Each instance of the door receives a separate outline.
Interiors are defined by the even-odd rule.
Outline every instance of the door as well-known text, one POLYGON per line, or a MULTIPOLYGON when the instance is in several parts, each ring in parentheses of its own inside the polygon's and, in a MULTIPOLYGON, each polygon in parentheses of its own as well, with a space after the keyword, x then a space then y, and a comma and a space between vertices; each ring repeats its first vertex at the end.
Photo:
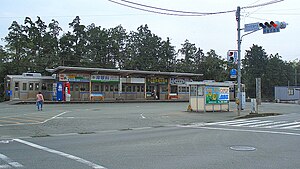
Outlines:
POLYGON ((20 95, 20 91, 19 86, 20 85, 19 82, 15 82, 14 87, 14 95, 13 95, 15 99, 19 99, 20 95))

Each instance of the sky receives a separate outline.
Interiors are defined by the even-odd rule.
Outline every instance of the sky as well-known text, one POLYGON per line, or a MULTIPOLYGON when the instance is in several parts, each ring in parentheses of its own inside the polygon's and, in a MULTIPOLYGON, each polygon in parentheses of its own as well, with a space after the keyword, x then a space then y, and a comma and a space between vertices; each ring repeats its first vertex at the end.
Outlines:
MULTIPOLYGON (((174 16, 152 13, 138 10, 127 7, 105 0, 53 0, 49 1, 33 0, 1 0, 0 13, 0 38, 4 38, 8 33, 8 29, 12 22, 16 21, 20 24, 24 24, 25 17, 29 17, 35 22, 38 15, 48 25, 53 18, 58 21, 64 32, 70 31, 68 24, 78 15, 81 19, 81 23, 87 26, 93 23, 97 26, 108 29, 121 25, 127 32, 136 31, 139 26, 147 24, 150 30, 155 34, 165 40, 169 37, 176 50, 180 49, 186 39, 200 48, 206 53, 212 49, 219 55, 226 59, 228 50, 237 50, 237 24, 235 12, 212 15, 200 16, 174 16)), ((246 24, 258 22, 283 21, 288 23, 286 28, 277 33, 263 34, 262 30, 247 35, 242 38, 241 49, 241 53, 242 59, 246 50, 250 50, 253 44, 263 47, 268 55, 277 53, 281 56, 283 60, 289 61, 300 60, 300 0, 285 0, 281 2, 265 6, 254 8, 241 10, 241 29, 246 24)), ((243 7, 261 4, 274 0, 129 0, 129 1, 151 6, 156 7, 175 10, 197 12, 208 12, 212 13, 217 12, 236 10, 238 6, 243 7)), ((246 33, 242 29, 241 36, 246 33)), ((124 3, 120 0, 113 0, 117 2, 124 3)), ((0 45, 6 44, 1 40, 0 45)))

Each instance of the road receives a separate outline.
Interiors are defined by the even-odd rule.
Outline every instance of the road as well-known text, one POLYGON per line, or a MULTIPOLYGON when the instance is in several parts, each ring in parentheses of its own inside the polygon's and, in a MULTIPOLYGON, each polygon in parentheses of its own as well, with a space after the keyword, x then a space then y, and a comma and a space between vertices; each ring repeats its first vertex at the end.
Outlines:
MULTIPOLYGON (((237 112, 196 113, 186 112, 186 103, 124 103, 118 104, 46 105, 44 112, 39 112, 31 105, 23 105, 13 106, 1 105, 0 130, 0 168, 13 168, 48 169, 52 168, 75 169, 91 168, 114 169, 152 169, 156 168, 173 169, 191 168, 218 169, 230 169, 235 168, 252 169, 256 168, 265 169, 298 169, 300 165, 298 158, 300 154, 299 142, 300 138, 300 116, 299 105, 276 104, 266 103, 260 107, 260 112, 269 112, 282 113, 282 115, 247 119, 235 119, 237 112)), ((241 113, 246 114, 250 111, 246 109, 241 113)))

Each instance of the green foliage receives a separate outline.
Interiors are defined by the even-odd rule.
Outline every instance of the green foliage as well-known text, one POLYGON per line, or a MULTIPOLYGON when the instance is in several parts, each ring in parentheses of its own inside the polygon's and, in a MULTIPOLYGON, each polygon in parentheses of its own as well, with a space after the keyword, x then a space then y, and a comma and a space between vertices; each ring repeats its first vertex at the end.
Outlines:
MULTIPOLYGON (((136 31, 127 32, 121 25, 107 29, 91 24, 87 26, 81 24, 79 16, 76 16, 69 24, 70 30, 62 34, 62 29, 59 25, 58 21, 52 19, 48 26, 39 16, 35 22, 31 18, 25 17, 24 24, 20 24, 14 21, 8 29, 9 33, 4 39, 5 47, 0 46, 0 93, 3 93, 3 79, 8 74, 20 74, 26 72, 36 72, 47 73, 44 68, 54 68, 61 65, 66 66, 94 67, 105 68, 114 68, 138 70, 167 71, 186 72, 203 74, 203 80, 211 80, 222 81, 229 80, 229 71, 237 66, 228 64, 225 60, 212 49, 204 54, 203 50, 187 40, 185 40, 180 49, 176 51, 169 38, 165 40, 152 32, 147 25, 142 25, 138 27, 136 31)), ((242 60, 243 65, 242 74, 243 82, 246 86, 246 92, 248 97, 255 97, 255 78, 262 77, 262 93, 264 98, 272 98, 274 86, 293 84, 298 78, 298 85, 300 80, 300 61, 288 62, 283 61, 278 54, 268 56, 261 46, 253 45, 250 50, 246 50, 245 59, 242 60)))

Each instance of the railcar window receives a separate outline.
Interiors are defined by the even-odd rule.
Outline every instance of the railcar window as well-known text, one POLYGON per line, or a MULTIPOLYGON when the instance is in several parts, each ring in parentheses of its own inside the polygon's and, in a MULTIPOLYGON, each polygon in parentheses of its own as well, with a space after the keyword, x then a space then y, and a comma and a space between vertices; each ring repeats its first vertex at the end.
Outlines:
POLYGON ((22 90, 26 91, 27 89, 27 83, 23 83, 22 86, 22 90))
POLYGON ((29 83, 29 90, 31 90, 32 92, 33 88, 33 83, 29 83))
POLYGON ((19 89, 19 82, 15 82, 15 91, 18 91, 19 89))
POLYGON ((47 89, 48 91, 52 91, 53 89, 53 85, 54 84, 51 83, 47 84, 47 89))
POLYGON ((42 83, 42 85, 41 89, 43 90, 47 90, 47 88, 46 83, 42 83))
POLYGON ((35 90, 38 91, 39 89, 39 83, 35 83, 35 90))

